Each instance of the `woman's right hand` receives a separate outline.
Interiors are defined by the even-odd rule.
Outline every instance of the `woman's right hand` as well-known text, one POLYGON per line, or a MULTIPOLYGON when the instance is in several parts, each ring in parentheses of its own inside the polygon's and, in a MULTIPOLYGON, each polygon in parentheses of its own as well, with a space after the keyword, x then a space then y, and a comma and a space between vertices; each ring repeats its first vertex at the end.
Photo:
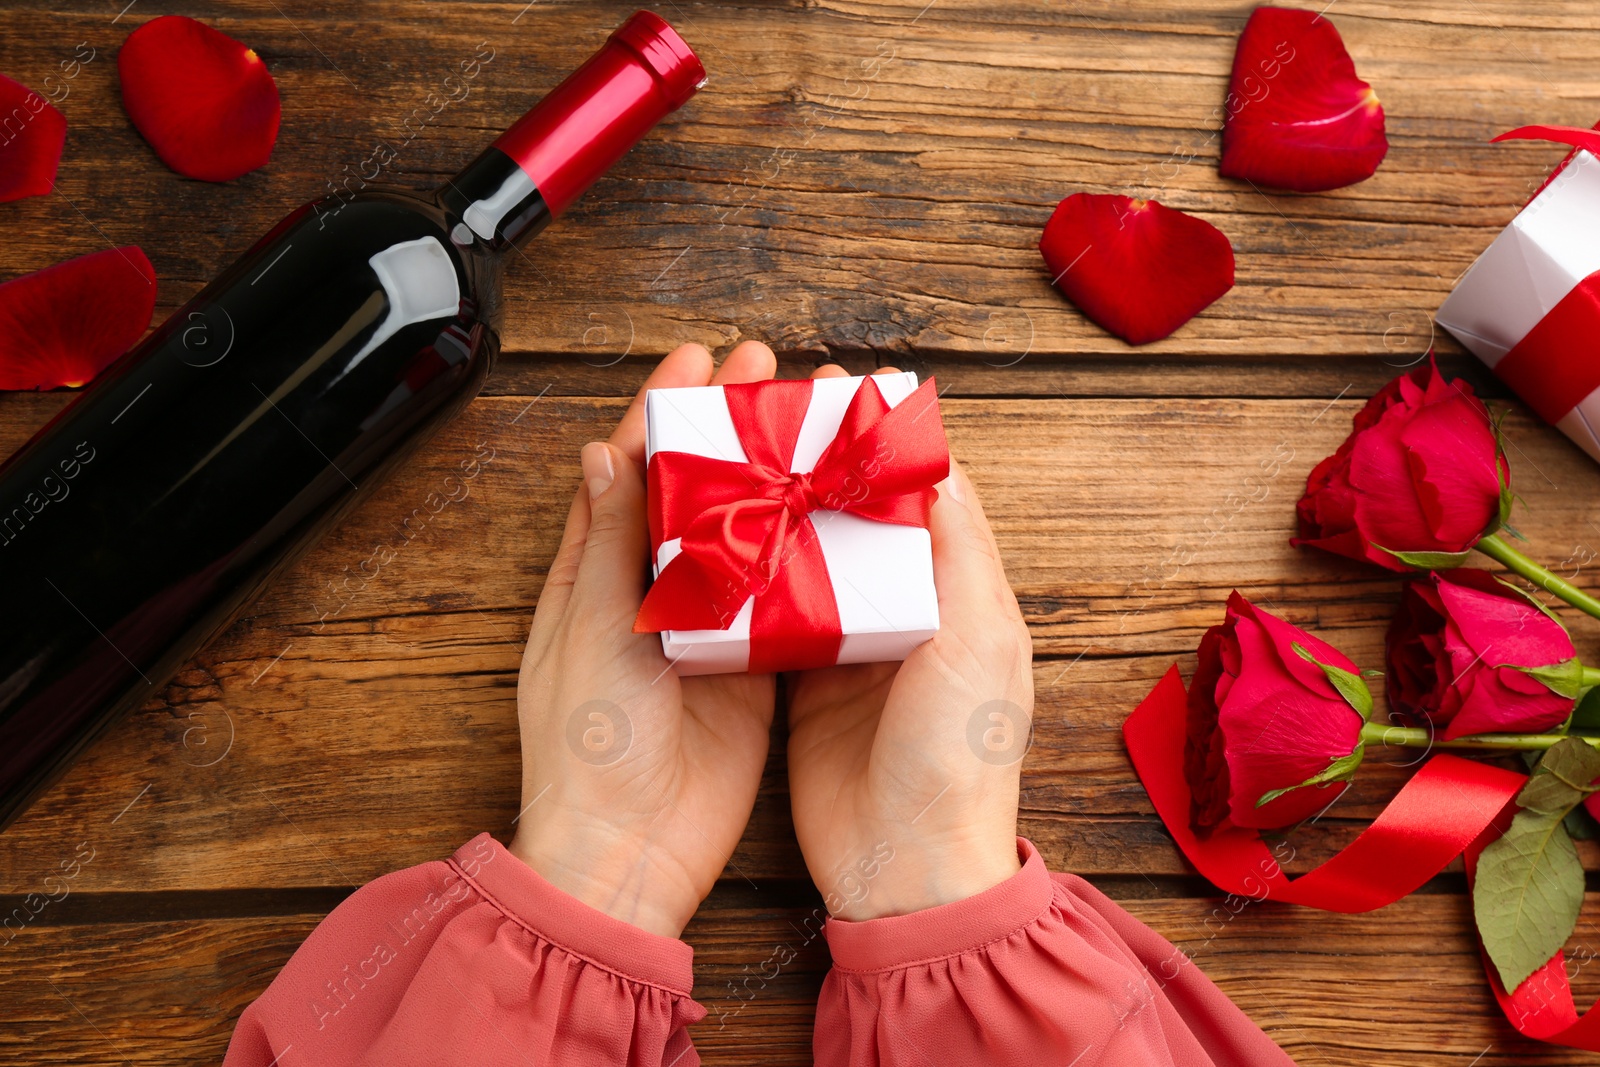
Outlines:
MULTIPOLYGON (((1015 838, 1021 761, 1027 745, 1033 700, 1031 639, 1004 573, 993 533, 970 481, 952 460, 950 477, 940 485, 930 521, 941 628, 902 662, 849 665, 797 673, 789 678, 789 774, 793 818, 805 861, 832 914, 848 921, 903 914, 966 898, 1003 881, 1020 869, 1015 838)), ((830 365, 816 376, 839 376, 845 371, 830 365)))

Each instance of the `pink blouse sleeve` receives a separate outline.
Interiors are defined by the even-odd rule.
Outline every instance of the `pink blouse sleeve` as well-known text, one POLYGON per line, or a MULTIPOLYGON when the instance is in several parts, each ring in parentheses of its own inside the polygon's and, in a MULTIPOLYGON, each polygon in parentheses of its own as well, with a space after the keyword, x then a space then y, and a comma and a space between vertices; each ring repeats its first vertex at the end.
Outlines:
POLYGON ((813 1038, 817 1067, 924 1067, 932 1062, 999 1067, 1048 1064, 1115 1067, 1292 1067, 1292 1061, 1177 949, 1077 876, 1049 873, 1031 842, 1018 838, 1022 870, 1009 880, 966 900, 910 914, 859 922, 829 920, 824 930, 835 963, 823 986, 813 1038))
POLYGON ((309 936, 258 1000, 245 1009, 231 1040, 224 1067, 448 1067, 502 1063, 560 1064, 564 1067, 689 1067, 700 1063, 684 1028, 706 1014, 691 998, 692 949, 684 942, 655 935, 601 913, 554 888, 485 833, 464 845, 451 857, 387 875, 367 885, 338 906, 309 936))

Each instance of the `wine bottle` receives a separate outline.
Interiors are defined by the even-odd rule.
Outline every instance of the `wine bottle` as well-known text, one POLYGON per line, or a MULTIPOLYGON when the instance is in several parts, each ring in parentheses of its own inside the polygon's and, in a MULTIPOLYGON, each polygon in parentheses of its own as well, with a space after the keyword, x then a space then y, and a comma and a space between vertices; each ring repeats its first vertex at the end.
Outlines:
POLYGON ((383 189, 331 197, 300 207, 96 380, 0 467, 0 830, 6 826, 120 714, 149 700, 204 643, 231 623, 278 574, 477 393, 499 349, 499 287, 506 254, 528 242, 669 112, 686 102, 705 80, 701 62, 665 20, 641 10, 614 32, 600 50, 431 197, 383 189))

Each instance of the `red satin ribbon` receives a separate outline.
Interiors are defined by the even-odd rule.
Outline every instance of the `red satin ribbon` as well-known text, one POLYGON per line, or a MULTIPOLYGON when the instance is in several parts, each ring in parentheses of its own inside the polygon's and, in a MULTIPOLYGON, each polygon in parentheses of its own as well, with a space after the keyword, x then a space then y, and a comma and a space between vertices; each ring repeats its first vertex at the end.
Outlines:
POLYGON ((1571 147, 1586 150, 1600 158, 1600 128, 1584 128, 1546 125, 1530 125, 1510 130, 1491 139, 1491 144, 1509 140, 1539 140, 1565 144, 1571 147))
MULTIPOLYGON (((1594 339, 1600 335, 1600 271, 1583 278, 1493 369, 1543 420, 1555 425, 1600 386, 1600 360, 1593 356, 1594 339)), ((1517 139, 1553 141, 1586 150, 1600 158, 1600 130, 1536 125, 1524 127, 1499 135, 1494 141, 1517 139)), ((1570 155, 1556 171, 1557 175, 1571 161, 1570 155)))
MULTIPOLYGON (((1429 759, 1355 841, 1312 871, 1290 880, 1256 832, 1225 823, 1203 840, 1190 827, 1190 794, 1183 771, 1187 698, 1175 665, 1128 719, 1123 732, 1132 761, 1169 833, 1194 866, 1218 887, 1240 896, 1275 900, 1345 913, 1370 911, 1400 899, 1434 876, 1457 854, 1463 854, 1470 887, 1481 850, 1502 833, 1516 810, 1511 802, 1526 780, 1524 775, 1442 753, 1429 759)), ((1505 1017, 1524 1037, 1600 1052, 1600 1010, 1578 1017, 1561 951, 1508 995, 1486 953, 1482 960, 1488 980, 1505 1017)))
POLYGON ((1494 367, 1494 373, 1544 420, 1555 425, 1600 386, 1600 362, 1592 348, 1600 332, 1600 271, 1578 282, 1494 367))
POLYGON ((855 392, 836 435, 809 473, 791 473, 795 444, 813 393, 811 380, 761 382, 726 387, 723 394, 748 462, 741 463, 678 452, 655 452, 648 469, 652 546, 680 537, 681 551, 657 576, 635 621, 634 632, 727 628, 747 600, 754 596, 749 671, 807 669, 836 663, 842 631, 832 584, 810 515, 815 510, 843 511, 881 522, 927 527, 935 484, 948 475, 949 456, 932 378, 891 410, 871 376, 855 392))
POLYGON ((1190 827, 1190 792, 1182 769, 1186 732, 1186 696, 1175 665, 1124 724, 1124 736, 1132 762, 1156 809, 1176 843, 1201 874, 1225 891, 1258 899, 1271 899, 1345 913, 1365 912, 1385 906, 1416 890, 1485 831, 1522 785, 1524 776, 1486 764, 1441 753, 1428 760, 1368 827, 1351 844, 1313 870, 1291 880, 1255 831, 1224 823, 1202 840, 1190 827))

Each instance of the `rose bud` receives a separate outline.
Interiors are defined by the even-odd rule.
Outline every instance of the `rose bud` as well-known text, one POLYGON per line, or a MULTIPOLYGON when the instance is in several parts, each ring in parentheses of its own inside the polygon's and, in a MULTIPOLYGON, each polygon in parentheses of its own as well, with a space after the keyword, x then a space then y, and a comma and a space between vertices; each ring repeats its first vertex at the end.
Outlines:
POLYGON ((1309 545, 1399 571, 1456 566, 1478 542, 1501 526, 1510 509, 1509 470, 1488 410, 1466 382, 1445 380, 1431 362, 1388 383, 1354 418, 1354 429, 1337 451, 1313 468, 1298 506, 1299 534, 1290 544, 1309 545))
POLYGON ((1364 751, 1361 729, 1372 709, 1372 696, 1349 660, 1326 643, 1256 607, 1235 591, 1229 598, 1225 622, 1208 630, 1199 647, 1199 665, 1188 693, 1185 775, 1192 794, 1191 820, 1202 831, 1229 817, 1234 825, 1253 828, 1284 827, 1302 821, 1333 803, 1358 768, 1364 751))
POLYGON ((1443 740, 1486 733, 1542 733, 1564 723, 1584 689, 1585 672, 1564 626, 1519 590, 1485 571, 1462 568, 1410 581, 1387 635, 1388 697, 1391 708, 1414 721, 1442 727, 1443 740))

